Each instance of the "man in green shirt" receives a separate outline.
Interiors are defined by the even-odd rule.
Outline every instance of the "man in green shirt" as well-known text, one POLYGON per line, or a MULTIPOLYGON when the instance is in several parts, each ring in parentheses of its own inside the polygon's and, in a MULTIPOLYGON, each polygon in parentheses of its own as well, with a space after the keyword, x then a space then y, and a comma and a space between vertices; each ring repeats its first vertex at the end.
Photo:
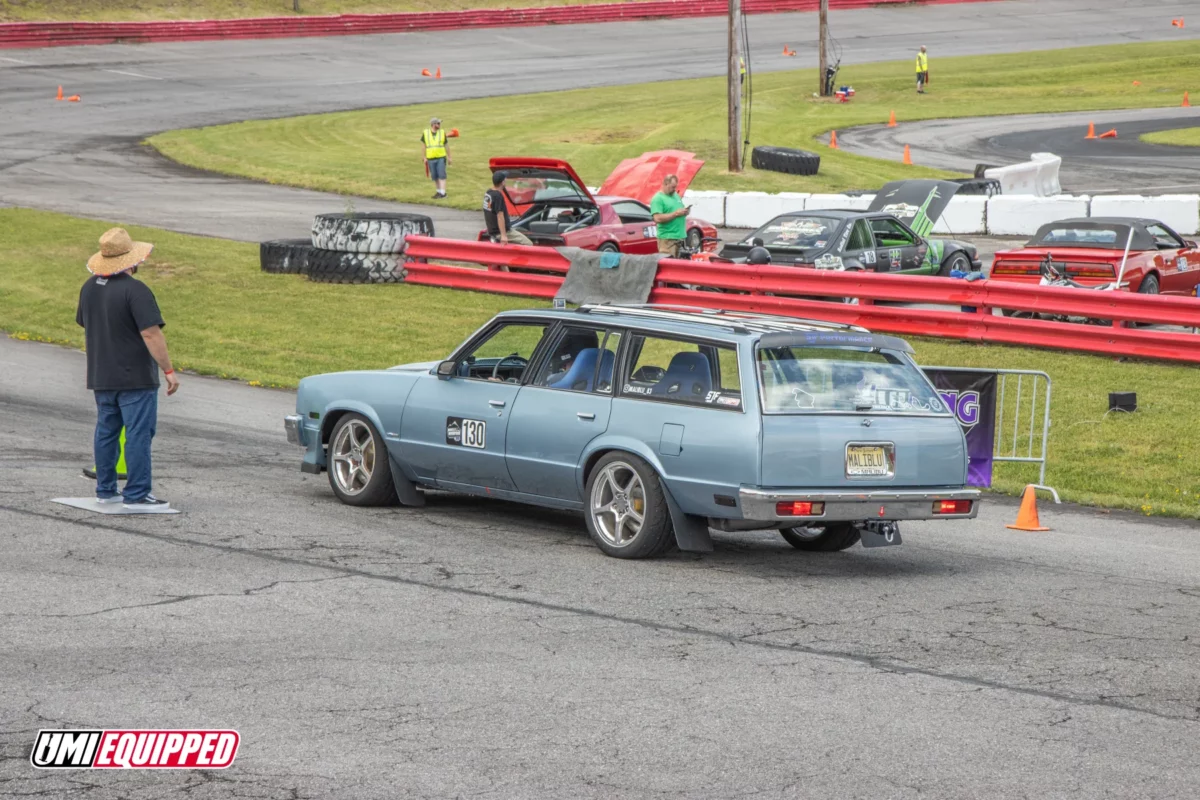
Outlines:
POLYGON ((686 218, 690 211, 690 206, 685 207, 676 191, 678 183, 677 176, 670 174, 663 179, 662 190, 654 195, 651 202, 651 209, 657 228, 657 236, 658 252, 677 257, 686 235, 686 218))

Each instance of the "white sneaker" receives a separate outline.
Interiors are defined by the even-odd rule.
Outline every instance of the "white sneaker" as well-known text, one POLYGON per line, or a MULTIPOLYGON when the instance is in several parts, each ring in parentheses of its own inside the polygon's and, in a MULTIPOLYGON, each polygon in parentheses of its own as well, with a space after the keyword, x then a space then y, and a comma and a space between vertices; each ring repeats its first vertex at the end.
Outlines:
POLYGON ((119 493, 118 494, 108 497, 103 498, 97 497, 96 502, 100 504, 108 505, 113 504, 120 504, 124 502, 123 496, 119 493))

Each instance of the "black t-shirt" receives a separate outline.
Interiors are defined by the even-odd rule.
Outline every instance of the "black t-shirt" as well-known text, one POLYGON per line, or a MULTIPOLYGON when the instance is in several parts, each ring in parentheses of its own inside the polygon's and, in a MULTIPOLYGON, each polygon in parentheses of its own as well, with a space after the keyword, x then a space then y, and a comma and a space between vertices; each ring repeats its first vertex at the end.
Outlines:
POLYGON ((505 232, 511 230, 510 220, 507 207, 503 193, 499 190, 493 188, 486 192, 483 199, 483 208, 486 228, 490 236, 499 236, 500 230, 497 216, 503 216, 505 232))
POLYGON ((155 388, 159 386, 158 367, 141 336, 141 331, 156 326, 166 326, 154 296, 149 287, 127 274, 89 278, 81 289, 77 311, 77 323, 85 329, 87 364, 87 389, 98 391, 113 391, 155 388))

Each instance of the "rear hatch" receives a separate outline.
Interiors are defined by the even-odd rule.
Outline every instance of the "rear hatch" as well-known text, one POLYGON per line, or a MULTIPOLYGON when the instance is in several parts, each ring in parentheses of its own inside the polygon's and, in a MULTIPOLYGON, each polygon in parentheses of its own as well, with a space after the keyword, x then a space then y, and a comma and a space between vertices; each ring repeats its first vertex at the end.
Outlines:
POLYGON ((961 428, 923 372, 911 361, 908 344, 892 337, 845 331, 825 331, 808 334, 770 334, 762 338, 756 352, 763 409, 762 488, 860 488, 864 490, 963 487, 967 479, 967 454, 961 428))

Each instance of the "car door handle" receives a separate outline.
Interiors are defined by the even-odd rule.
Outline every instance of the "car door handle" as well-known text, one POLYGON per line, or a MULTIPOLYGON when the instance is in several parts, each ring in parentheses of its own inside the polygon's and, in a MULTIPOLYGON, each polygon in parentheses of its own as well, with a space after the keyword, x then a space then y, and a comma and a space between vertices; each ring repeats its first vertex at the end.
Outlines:
POLYGON ((489 400, 489 405, 495 408, 502 408, 506 405, 505 401, 501 400, 489 400))
POLYGON ((594 413, 586 412, 577 412, 577 417, 582 420, 586 420, 589 421, 594 420, 596 415, 594 413))

